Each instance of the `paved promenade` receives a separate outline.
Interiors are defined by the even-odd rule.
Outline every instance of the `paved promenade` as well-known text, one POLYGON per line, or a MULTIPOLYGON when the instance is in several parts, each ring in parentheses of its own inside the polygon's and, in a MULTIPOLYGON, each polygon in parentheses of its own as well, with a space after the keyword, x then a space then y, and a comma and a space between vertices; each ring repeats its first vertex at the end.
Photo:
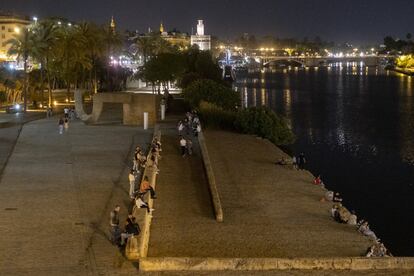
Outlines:
POLYGON ((153 222, 150 243, 149 256, 192 257, 326 257, 361 256, 371 244, 368 239, 358 233, 354 227, 334 222, 330 217, 331 204, 318 202, 324 193, 321 189, 312 184, 313 178, 308 172, 300 172, 275 165, 274 162, 284 154, 270 143, 250 136, 224 132, 210 131, 206 132, 207 143, 216 177, 224 212, 224 224, 215 221, 199 154, 196 150, 196 156, 183 158, 180 156, 176 131, 172 130, 168 135, 163 136, 163 156, 160 176, 157 188, 159 199, 155 202, 157 210, 153 222))
MULTIPOLYGON (((107 239, 109 218, 109 213, 115 204, 122 205, 121 214, 125 217, 128 204, 128 193, 127 166, 131 156, 130 151, 137 144, 144 146, 151 141, 152 131, 144 132, 132 127, 114 126, 87 126, 79 122, 71 123, 69 131, 62 135, 58 135, 57 118, 40 120, 28 123, 24 126, 13 152, 5 169, 0 184, 0 218, 2 222, 0 228, 0 275, 115 275, 119 273, 136 273, 136 267, 124 259, 117 248, 111 245, 107 239)), ((12 136, 15 130, 10 128, 12 136)))

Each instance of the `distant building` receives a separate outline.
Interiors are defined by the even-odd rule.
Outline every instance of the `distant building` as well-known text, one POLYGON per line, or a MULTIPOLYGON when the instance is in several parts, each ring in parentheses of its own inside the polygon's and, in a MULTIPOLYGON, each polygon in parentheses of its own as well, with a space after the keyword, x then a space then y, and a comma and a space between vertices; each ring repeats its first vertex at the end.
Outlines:
POLYGON ((203 20, 198 20, 197 31, 196 35, 192 35, 191 38, 191 45, 196 45, 198 46, 200 50, 211 50, 211 36, 209 35, 205 35, 204 30, 204 25, 203 20))
POLYGON ((181 50, 187 49, 190 44, 190 38, 188 34, 186 33, 182 33, 176 30, 171 31, 169 32, 165 31, 165 29, 163 24, 161 21, 159 32, 160 30, 161 37, 170 43, 174 46, 178 47, 181 50))
POLYGON ((11 39, 17 34, 24 28, 30 24, 32 24, 28 17, 24 17, 15 15, 7 14, 0 14, 0 61, 10 61, 14 59, 8 56, 8 51, 11 46, 5 42, 11 39))

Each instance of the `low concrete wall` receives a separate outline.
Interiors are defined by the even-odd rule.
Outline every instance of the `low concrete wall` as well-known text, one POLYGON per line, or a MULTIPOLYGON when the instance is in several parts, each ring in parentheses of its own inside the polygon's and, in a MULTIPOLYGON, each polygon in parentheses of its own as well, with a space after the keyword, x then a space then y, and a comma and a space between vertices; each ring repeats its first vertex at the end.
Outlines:
POLYGON ((219 194, 216 183, 216 180, 212 166, 209 155, 208 150, 203 132, 199 132, 198 139, 202 156, 203 161, 207 177, 209 185, 209 188, 214 208, 215 212, 216 220, 218 222, 223 222, 223 212, 219 194))
POLYGON ((293 269, 298 270, 391 270, 395 269, 404 270, 410 270, 414 269, 414 258, 409 257, 377 258, 312 258, 297 258, 293 259, 271 258, 173 258, 168 257, 164 258, 146 258, 140 260, 140 270, 145 271, 222 271, 226 270, 235 271, 254 271, 277 270, 289 270, 293 269))
MULTIPOLYGON (((150 234, 150 228, 152 221, 152 217, 145 211, 143 222, 141 226, 141 231, 140 235, 129 238, 127 244, 125 253, 128 259, 132 260, 136 260, 142 258, 146 258, 148 251, 149 242, 150 234)), ((150 184, 155 191, 156 187, 157 169, 146 166, 143 173, 143 177, 148 176, 150 184)), ((161 132, 158 125, 154 128, 154 134, 153 138, 157 138, 161 143, 161 132)), ((154 201, 153 201, 148 192, 145 197, 145 201, 149 204, 150 208, 153 208, 154 201)), ((147 160, 149 160, 151 156, 151 147, 147 156, 147 160)), ((158 163, 158 155, 156 158, 158 163)))
POLYGON ((98 93, 93 96, 93 109, 91 114, 86 114, 83 108, 83 102, 82 97, 83 91, 77 90, 75 93, 75 108, 78 115, 83 121, 90 123, 97 123, 103 110, 103 103, 119 103, 123 104, 123 125, 132 125, 143 126, 143 113, 148 111, 149 126, 154 126, 157 121, 158 116, 157 112, 160 100, 158 95, 150 94, 144 94, 120 92, 112 93, 98 93))

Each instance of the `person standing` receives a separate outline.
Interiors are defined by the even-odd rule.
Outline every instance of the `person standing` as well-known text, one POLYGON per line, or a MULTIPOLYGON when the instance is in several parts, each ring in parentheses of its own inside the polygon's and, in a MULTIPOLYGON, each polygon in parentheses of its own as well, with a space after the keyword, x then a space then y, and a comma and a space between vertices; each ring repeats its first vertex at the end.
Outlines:
POLYGON ((60 118, 59 121, 58 126, 59 124, 59 134, 63 134, 64 122, 63 118, 60 118))
POLYGON ((181 154, 184 158, 186 154, 186 150, 187 142, 184 137, 181 136, 180 140, 181 154))
POLYGON ((116 205, 114 209, 111 211, 110 216, 111 235, 111 240, 113 244, 118 244, 119 242, 120 237, 121 233, 119 226, 119 216, 120 206, 118 205, 116 205))
POLYGON ((186 144, 187 153, 188 155, 192 155, 193 151, 192 150, 192 146, 193 144, 191 139, 187 139, 186 144))
POLYGON ((129 179, 129 183, 130 185, 129 194, 131 199, 132 199, 136 198, 134 197, 135 189, 135 179, 134 170, 130 170, 129 177, 128 175, 129 179))
POLYGON ((299 168, 300 170, 304 170, 305 166, 306 160, 304 153, 303 152, 301 153, 300 154, 297 161, 298 163, 299 168))
POLYGON ((64 117, 67 118, 69 117, 69 109, 70 108, 66 107, 64 109, 64 117))
POLYGON ((293 156, 292 158, 292 162, 293 168, 297 170, 298 169, 296 156, 293 156))
POLYGON ((179 135, 182 135, 184 130, 184 125, 182 121, 179 121, 177 129, 178 129, 179 135))
POLYGON ((64 127, 65 131, 67 131, 69 127, 69 120, 70 119, 66 118, 64 120, 64 127))

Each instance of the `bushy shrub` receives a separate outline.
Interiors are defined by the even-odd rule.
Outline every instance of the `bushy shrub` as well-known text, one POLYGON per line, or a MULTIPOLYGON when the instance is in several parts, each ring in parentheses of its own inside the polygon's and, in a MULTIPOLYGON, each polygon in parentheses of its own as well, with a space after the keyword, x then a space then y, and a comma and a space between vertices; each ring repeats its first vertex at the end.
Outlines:
POLYGON ((277 145, 285 145, 293 143, 295 139, 294 135, 288 126, 284 118, 279 117, 275 112, 266 107, 251 107, 238 112, 236 120, 234 125, 237 130, 243 133, 250 134, 254 134, 264 138, 268 139, 272 142, 277 145))
POLYGON ((216 105, 206 102, 201 102, 199 108, 200 114, 200 118, 202 121, 204 126, 209 126, 222 129, 234 131, 235 127, 234 123, 237 117, 237 113, 233 111, 228 111, 218 107, 216 105))
POLYGON ((203 101, 211 103, 225 110, 235 110, 237 106, 240 102, 240 97, 238 93, 227 86, 223 85, 211 80, 204 79, 192 82, 188 87, 183 90, 183 95, 186 101, 188 101, 193 107, 198 108, 201 102, 203 101))

